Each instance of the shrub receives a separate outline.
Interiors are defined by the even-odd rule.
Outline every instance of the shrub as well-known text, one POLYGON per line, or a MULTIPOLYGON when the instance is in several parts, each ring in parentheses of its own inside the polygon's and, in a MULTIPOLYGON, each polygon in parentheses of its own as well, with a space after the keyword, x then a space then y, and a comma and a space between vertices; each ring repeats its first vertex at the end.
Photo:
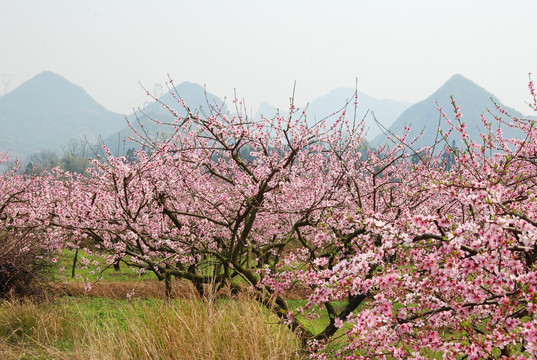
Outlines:
POLYGON ((18 297, 35 296, 41 294, 41 286, 42 280, 50 274, 52 264, 48 259, 48 252, 41 246, 36 238, 21 231, 15 230, 9 230, 0 233, 0 298, 10 297, 14 296, 18 297))

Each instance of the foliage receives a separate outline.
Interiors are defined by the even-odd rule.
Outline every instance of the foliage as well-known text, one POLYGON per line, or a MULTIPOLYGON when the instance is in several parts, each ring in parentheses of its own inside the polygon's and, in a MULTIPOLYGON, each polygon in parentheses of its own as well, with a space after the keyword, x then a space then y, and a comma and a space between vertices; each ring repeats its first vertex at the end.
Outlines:
POLYGON ((78 173, 84 173, 90 165, 89 159, 92 153, 90 147, 86 141, 71 140, 62 150, 61 153, 48 150, 42 150, 29 156, 26 161, 26 165, 24 168, 24 173, 30 175, 35 173, 39 174, 46 170, 50 170, 56 167, 60 167, 67 171, 78 173))
POLYGON ((17 232, 5 232, 0 235, 0 298, 4 298, 14 296, 20 297, 41 295, 41 289, 42 281, 48 279, 51 273, 52 264, 48 258, 48 255, 36 238, 17 232))
MULTIPOLYGON (((17 173, 18 167, 16 167, 0 176, 0 298, 11 296, 32 296, 39 295, 41 280, 49 275, 52 266, 51 259, 51 250, 46 244, 41 242, 43 237, 40 233, 42 228, 40 223, 32 223, 29 217, 28 207, 31 201, 32 190, 39 186, 39 179, 25 178, 17 173)), ((5 161, 8 157, 1 157, 0 164, 5 161)))
POLYGON ((105 155, 94 159, 88 178, 61 170, 42 178, 42 185, 31 206, 31 219, 45 226, 51 244, 60 244, 101 256, 111 265, 119 261, 141 272, 152 272, 169 286, 171 276, 191 281, 202 296, 210 297, 208 290, 226 288, 235 293, 247 288, 252 297, 274 312, 310 349, 314 358, 421 358, 431 356, 481 358, 525 358, 537 356, 537 271, 534 264, 537 258, 536 158, 537 131, 533 120, 511 117, 498 106, 491 122, 482 116, 483 133, 479 143, 470 139, 460 109, 453 99, 454 121, 438 108, 450 131, 439 132, 436 143, 427 148, 413 149, 418 139, 408 139, 409 127, 395 138, 393 145, 372 151, 365 146, 363 125, 344 110, 313 124, 306 113, 291 105, 288 117, 249 119, 239 100, 234 100, 236 114, 223 113, 224 104, 215 104, 207 111, 195 115, 179 97, 176 102, 188 113, 184 118, 163 104, 175 117, 175 122, 159 125, 172 129, 170 137, 156 141, 133 129, 133 138, 146 147, 136 153, 136 162, 115 156, 104 146, 105 155), (321 331, 314 333, 303 324, 304 317, 314 317, 322 307, 330 319, 321 331), (298 286, 308 301, 298 312, 290 309, 285 294, 298 286), (339 328, 344 329, 348 341, 344 347, 326 346, 339 328), (516 128, 524 137, 511 139, 502 137, 501 127, 516 128), (457 137, 462 148, 450 146, 457 137))

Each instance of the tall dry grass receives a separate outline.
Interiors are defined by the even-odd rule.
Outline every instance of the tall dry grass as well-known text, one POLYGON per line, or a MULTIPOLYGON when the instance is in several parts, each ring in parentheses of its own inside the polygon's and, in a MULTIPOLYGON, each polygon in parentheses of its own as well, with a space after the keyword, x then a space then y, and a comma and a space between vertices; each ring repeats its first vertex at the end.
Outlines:
POLYGON ((45 303, 38 304, 30 301, 15 301, 0 301, 0 359, 68 359, 70 354, 65 351, 69 340, 78 332, 72 318, 64 308, 45 303))
POLYGON ((278 324, 274 317, 247 298, 233 300, 203 301, 196 299, 181 300, 168 303, 159 300, 129 302, 109 299, 105 304, 96 304, 90 298, 85 301, 67 300, 60 304, 36 304, 28 302, 7 302, 0 304, 0 359, 79 359, 83 360, 168 359, 300 359, 300 343, 288 329, 278 324))

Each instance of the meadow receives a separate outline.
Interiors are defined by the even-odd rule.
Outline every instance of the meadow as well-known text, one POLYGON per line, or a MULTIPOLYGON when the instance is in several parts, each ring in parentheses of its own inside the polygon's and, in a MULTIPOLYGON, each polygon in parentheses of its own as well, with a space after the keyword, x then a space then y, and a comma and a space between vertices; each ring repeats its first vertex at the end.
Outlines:
MULTIPOLYGON (((135 278, 128 269, 119 273, 113 270, 104 272, 102 280, 96 281, 91 291, 85 292, 80 277, 48 284, 46 298, 41 301, 19 300, 4 301, 0 305, 0 353, 3 359, 219 359, 263 359, 300 358, 298 340, 288 329, 279 325, 277 319, 246 296, 233 300, 216 298, 201 300, 188 290, 188 286, 178 288, 174 294, 177 298, 171 301, 164 300, 164 284, 149 276, 135 278)), ((95 271, 91 268, 79 270, 83 274, 95 271)))
MULTIPOLYGON (((130 359, 301 359, 307 358, 301 343, 294 333, 282 324, 277 317, 245 293, 232 296, 220 293, 201 299, 189 283, 178 280, 172 282, 172 299, 166 301, 164 283, 149 272, 142 276, 123 266, 119 271, 109 268, 102 272, 96 270, 107 267, 100 258, 83 253, 79 255, 91 260, 92 265, 75 268, 75 277, 71 277, 72 253, 65 250, 55 269, 54 277, 42 285, 43 292, 38 299, 11 299, 0 302, 0 359, 81 359, 85 360, 130 359), (84 289, 84 279, 90 279, 92 286, 90 292, 84 289), (62 266, 69 269, 63 273, 58 271, 62 266)), ((311 320, 303 319, 311 331, 315 333, 323 329, 329 321, 325 310, 320 317, 311 320)), ((308 302, 297 294, 289 294, 289 302, 295 309, 303 306, 308 302)))

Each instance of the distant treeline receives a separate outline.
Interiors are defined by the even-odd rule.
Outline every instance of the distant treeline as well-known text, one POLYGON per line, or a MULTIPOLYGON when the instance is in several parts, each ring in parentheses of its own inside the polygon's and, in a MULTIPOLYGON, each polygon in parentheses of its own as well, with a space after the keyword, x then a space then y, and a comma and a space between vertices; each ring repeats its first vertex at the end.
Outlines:
MULTIPOLYGON (((71 140, 66 146, 62 147, 60 151, 42 150, 32 154, 23 161, 20 171, 26 174, 40 173, 45 170, 49 170, 58 167, 71 172, 83 174, 86 170, 92 166, 90 159, 95 158, 102 153, 102 145, 90 145, 87 141, 81 140, 71 140)), ((126 158, 135 161, 135 148, 130 148, 125 153, 126 158)))

